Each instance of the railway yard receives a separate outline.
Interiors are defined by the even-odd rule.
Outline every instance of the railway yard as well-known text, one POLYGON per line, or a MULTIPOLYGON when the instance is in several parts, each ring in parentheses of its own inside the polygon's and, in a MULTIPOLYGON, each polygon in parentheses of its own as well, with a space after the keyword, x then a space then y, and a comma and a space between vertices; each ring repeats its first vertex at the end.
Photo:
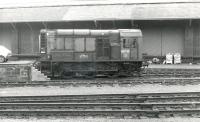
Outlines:
POLYGON ((63 79, 56 79, 43 81, 39 79, 34 81, 7 81, 1 80, 0 85, 0 115, 3 121, 13 121, 17 119, 21 121, 31 120, 38 121, 114 121, 126 121, 151 122, 161 121, 165 122, 172 121, 199 121, 200 113, 200 67, 199 65, 193 65, 182 64, 178 65, 151 65, 147 68, 144 69, 140 77, 100 78, 87 79, 83 78, 63 79))
POLYGON ((50 0, 46 1, 42 0, 31 1, 21 0, 15 1, 7 0, 0 3, 0 104, 0 122, 112 122, 200 122, 200 25, 200 0, 117 0, 50 0))

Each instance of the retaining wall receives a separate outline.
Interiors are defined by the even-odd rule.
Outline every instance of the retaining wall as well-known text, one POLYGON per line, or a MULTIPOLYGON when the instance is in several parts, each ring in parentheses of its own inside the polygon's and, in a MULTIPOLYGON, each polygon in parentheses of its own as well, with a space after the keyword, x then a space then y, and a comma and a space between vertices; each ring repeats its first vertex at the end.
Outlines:
POLYGON ((30 81, 31 79, 31 65, 29 64, 0 64, 0 81, 30 81))

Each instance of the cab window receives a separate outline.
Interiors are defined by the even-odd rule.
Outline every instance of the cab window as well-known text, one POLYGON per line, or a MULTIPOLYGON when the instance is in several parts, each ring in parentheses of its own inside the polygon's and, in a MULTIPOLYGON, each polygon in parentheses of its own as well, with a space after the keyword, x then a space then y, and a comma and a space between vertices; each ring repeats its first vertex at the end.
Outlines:
POLYGON ((122 41, 122 47, 125 48, 136 48, 137 46, 137 39, 135 38, 123 38, 122 41))

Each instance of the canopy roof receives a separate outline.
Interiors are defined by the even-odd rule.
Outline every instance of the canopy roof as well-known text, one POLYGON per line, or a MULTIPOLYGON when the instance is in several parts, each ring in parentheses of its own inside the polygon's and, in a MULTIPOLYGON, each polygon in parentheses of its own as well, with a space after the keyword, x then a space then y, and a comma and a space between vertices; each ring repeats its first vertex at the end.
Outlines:
POLYGON ((89 4, 71 5, 67 5, 45 6, 23 7, 4 7, 0 9, 0 23, 8 23, 13 22, 11 23, 24 22, 53 22, 76 21, 87 21, 110 20, 165 20, 188 19, 200 19, 200 2, 175 2, 143 3, 133 3, 129 3, 101 4, 89 4))
POLYGON ((121 4, 154 4, 171 3, 196 3, 200 2, 200 0, 48 0, 48 3, 47 0, 5 0, 0 0, 0 8, 20 7, 30 7, 47 6, 57 6, 62 5, 66 6, 66 5, 70 6, 75 5, 81 6, 79 5, 98 5, 121 4))

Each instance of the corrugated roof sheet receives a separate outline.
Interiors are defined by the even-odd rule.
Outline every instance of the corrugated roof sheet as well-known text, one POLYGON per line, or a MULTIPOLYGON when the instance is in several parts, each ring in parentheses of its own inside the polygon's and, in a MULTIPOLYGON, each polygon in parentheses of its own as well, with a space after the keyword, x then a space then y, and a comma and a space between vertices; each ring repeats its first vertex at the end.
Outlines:
POLYGON ((179 19, 199 19, 200 17, 200 3, 175 3, 171 4, 170 3, 166 4, 141 4, 113 5, 97 5, 89 6, 91 5, 79 6, 68 6, 46 7, 42 7, 20 8, 8 8, 0 9, 0 23, 13 22, 27 22, 50 21, 77 21, 110 20, 146 20, 179 19))
POLYGON ((185 19, 196 18, 200 18, 200 3, 189 3, 185 4, 181 3, 182 4, 150 4, 130 5, 117 5, 97 6, 77 6, 70 8, 70 10, 64 15, 63 20, 71 21, 75 20, 79 21, 86 20, 147 20, 174 19, 185 19))
POLYGON ((49 1, 45 0, 0 0, 0 8, 18 7, 26 7, 43 6, 50 6, 67 5, 94 5, 117 4, 137 4, 150 3, 154 4, 155 3, 173 3, 190 2, 200 2, 200 0, 47 0, 49 1))
POLYGON ((136 20, 151 20, 158 19, 156 20, 167 19, 199 19, 200 17, 200 3, 182 3, 178 4, 153 4, 141 5, 143 4, 133 7, 132 12, 132 18, 136 20))
POLYGON ((26 8, 8 9, 0 9, 0 22, 29 22, 46 21, 61 21, 64 15, 68 12, 68 8, 66 7, 40 7, 36 8, 26 8))
POLYGON ((64 15, 63 20, 69 21, 73 21, 73 20, 77 21, 90 20, 118 20, 124 19, 122 20, 131 19, 132 13, 132 9, 134 9, 130 6, 128 7, 125 5, 107 5, 105 6, 75 6, 70 8, 68 12, 64 15))

